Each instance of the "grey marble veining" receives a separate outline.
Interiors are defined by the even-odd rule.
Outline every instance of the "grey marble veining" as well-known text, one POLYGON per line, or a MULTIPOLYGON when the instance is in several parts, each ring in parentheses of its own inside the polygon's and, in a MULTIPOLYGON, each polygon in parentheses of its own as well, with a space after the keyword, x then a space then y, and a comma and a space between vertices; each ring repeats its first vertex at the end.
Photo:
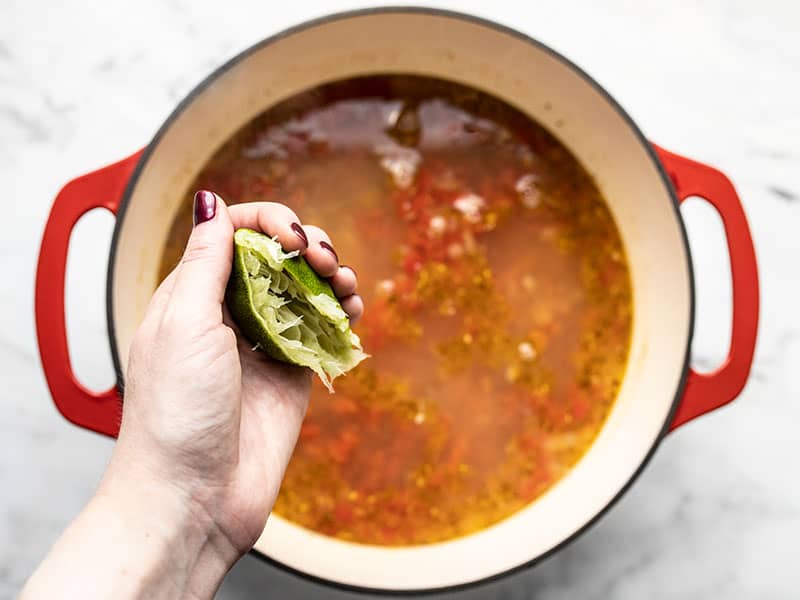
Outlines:
MULTIPOLYGON (((534 569, 457 597, 498 599, 797 598, 800 557, 800 347, 800 56, 800 5, 793 1, 639 2, 484 2, 463 0, 428 4, 476 13, 523 30, 558 49, 587 70, 621 102, 651 138, 666 147, 716 165, 731 176, 743 199, 757 246, 762 286, 761 331, 751 381, 736 403, 669 436, 642 477, 604 519, 581 538, 534 569)), ((0 186, 4 214, 0 222, 0 514, 0 598, 10 598, 91 493, 108 458, 111 442, 68 425, 53 408, 40 368, 32 318, 34 269, 43 225, 58 188, 70 178, 121 157, 144 145, 177 102, 214 67, 254 42, 285 27, 327 12, 366 5, 354 2, 227 3, 176 1, 156 3, 114 1, 58 3, 35 0, 0 1, 0 186)), ((77 227, 69 263, 69 324, 74 366, 85 382, 99 389, 113 382, 104 321, 104 270, 113 219, 93 213, 77 227)), ((684 208, 694 255, 698 290, 698 324, 693 350, 695 364, 709 369, 721 360, 729 330, 729 285, 718 225, 701 205, 684 208)), ((303 582, 247 556, 230 572, 219 598, 347 598, 351 595, 303 582)))

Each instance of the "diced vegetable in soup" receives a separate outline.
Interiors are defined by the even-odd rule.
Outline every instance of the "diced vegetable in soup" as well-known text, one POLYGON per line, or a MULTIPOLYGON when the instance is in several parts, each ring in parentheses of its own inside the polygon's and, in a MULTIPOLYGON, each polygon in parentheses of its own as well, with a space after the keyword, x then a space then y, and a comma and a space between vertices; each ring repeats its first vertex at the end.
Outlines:
POLYGON ((230 202, 273 201, 288 203, 306 223, 321 224, 331 235, 339 255, 356 269, 367 311, 356 329, 372 358, 338 381, 334 396, 317 385, 274 511, 286 519, 323 534, 364 544, 409 545, 442 541, 481 530, 519 511, 555 484, 586 452, 608 415, 624 375, 632 321, 631 291, 624 250, 612 216, 593 181, 564 146, 530 118, 487 94, 449 82, 410 76, 356 78, 323 86, 288 99, 252 121, 216 152, 186 193, 185 212, 177 215, 163 259, 163 275, 177 262, 190 229, 191 192, 199 188, 213 189, 230 202))

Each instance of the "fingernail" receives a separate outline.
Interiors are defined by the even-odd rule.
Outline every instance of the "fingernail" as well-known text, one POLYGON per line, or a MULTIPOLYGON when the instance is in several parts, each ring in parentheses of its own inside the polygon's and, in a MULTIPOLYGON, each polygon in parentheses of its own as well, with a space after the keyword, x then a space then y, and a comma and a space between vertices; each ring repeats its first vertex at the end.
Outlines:
POLYGON ((206 190, 201 190, 195 193, 194 200, 193 225, 195 226, 210 220, 214 218, 216 210, 216 197, 214 193, 206 190))
POLYGON ((308 239, 306 234, 302 227, 297 223, 292 223, 291 228, 294 232, 303 242, 306 247, 308 246, 308 239))
POLYGON ((336 252, 332 246, 328 243, 324 241, 320 241, 320 246, 332 254, 337 263, 338 263, 338 256, 336 252))
POLYGON ((352 266, 348 265, 340 264, 340 268, 346 268, 350 270, 357 276, 357 272, 356 271, 352 266))

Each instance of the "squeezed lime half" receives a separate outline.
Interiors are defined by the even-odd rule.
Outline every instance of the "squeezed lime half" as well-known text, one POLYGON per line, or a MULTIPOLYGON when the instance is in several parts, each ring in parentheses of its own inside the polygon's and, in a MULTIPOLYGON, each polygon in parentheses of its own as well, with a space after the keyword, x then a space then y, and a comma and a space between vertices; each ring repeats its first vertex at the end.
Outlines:
POLYGON ((241 331, 255 346, 277 360, 312 369, 331 393, 333 380, 352 369, 368 356, 363 350, 358 336, 351 330, 349 319, 327 281, 321 278, 297 252, 284 252, 277 240, 258 232, 242 228, 234 233, 234 262, 226 293, 227 304, 234 321, 241 331))

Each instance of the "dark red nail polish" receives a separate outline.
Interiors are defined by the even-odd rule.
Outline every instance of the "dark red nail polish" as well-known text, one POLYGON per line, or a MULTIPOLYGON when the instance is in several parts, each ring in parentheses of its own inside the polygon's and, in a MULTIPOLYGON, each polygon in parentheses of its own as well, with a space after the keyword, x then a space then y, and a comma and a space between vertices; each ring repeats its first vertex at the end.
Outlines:
POLYGON ((308 247, 308 239, 306 234, 302 227, 297 223, 292 223, 291 228, 294 232, 303 242, 306 247, 308 247))
POLYGON ((324 241, 320 241, 320 246, 332 254, 338 264, 338 256, 336 252, 332 246, 328 243, 324 241))
POLYGON ((216 210, 216 197, 214 193, 206 190, 201 190, 195 193, 194 200, 193 225, 196 226, 214 218, 216 210))

